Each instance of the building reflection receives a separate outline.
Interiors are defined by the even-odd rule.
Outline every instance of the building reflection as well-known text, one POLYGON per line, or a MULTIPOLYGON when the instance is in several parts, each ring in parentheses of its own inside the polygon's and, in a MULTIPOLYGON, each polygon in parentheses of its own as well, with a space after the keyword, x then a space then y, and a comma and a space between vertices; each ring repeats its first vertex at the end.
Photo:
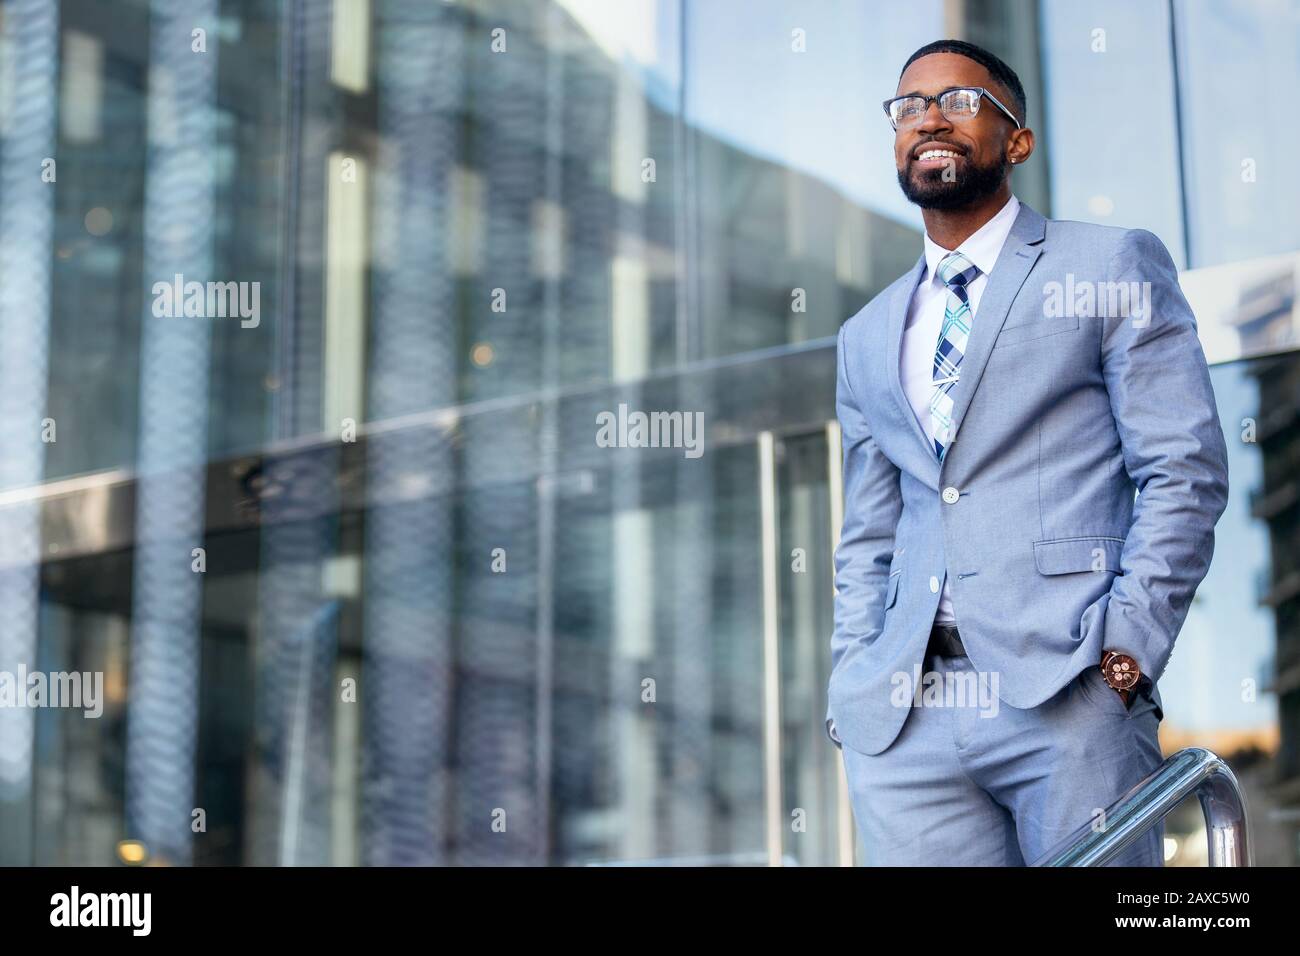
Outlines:
MULTIPOLYGON (((1250 515, 1267 526, 1269 574, 1261 579, 1259 602, 1272 611, 1276 636, 1276 647, 1268 691, 1277 696, 1278 708, 1273 790, 1261 803, 1287 838, 1276 862, 1294 864, 1300 851, 1300 559, 1300 365, 1293 355, 1279 355, 1250 362, 1250 373, 1257 383, 1258 403, 1254 440, 1259 444, 1263 480, 1250 497, 1250 515)), ((1236 325, 1247 353, 1293 346, 1300 323, 1296 269, 1285 268, 1243 290, 1236 325)))
MULTIPOLYGON (((686 104, 722 37, 694 35, 692 3, 629 2, 661 42, 654 62, 630 61, 584 4, 389 0, 247 4, 24 1, 7 6, 4 26, 22 76, 51 95, 13 116, 1 153, 0 234, 6 249, 44 250, 25 278, 0 270, 0 314, 14 355, 37 362, 49 334, 48 380, 0 383, 9 458, 0 467, 0 599, 4 661, 106 673, 105 717, 93 722, 59 711, 0 715, 0 862, 114 864, 136 839, 154 863, 316 865, 844 862, 853 848, 823 723, 835 523, 834 336, 843 321, 917 259, 920 228, 894 211, 894 182, 865 198, 834 177, 692 120, 686 104), (178 272, 261 283, 261 324, 150 318, 151 281, 178 272), (618 406, 703 413, 707 454, 597 446, 595 416, 618 406), (59 155, 59 188, 45 224, 9 186, 15 169, 46 153, 59 155), (764 521, 777 548, 777 679, 764 652, 764 521), (164 38, 191 21, 208 23, 209 58, 164 38), (38 448, 15 423, 45 418, 46 396, 61 440, 38 448), (38 295, 43 267, 53 288, 47 323, 16 299, 38 295), (37 146, 57 107, 64 120, 55 146, 37 146)), ((1237 412, 1258 420, 1255 442, 1233 450, 1260 478, 1238 483, 1196 624, 1166 696, 1165 746, 1217 746, 1249 780, 1254 818, 1279 828, 1296 815, 1296 410, 1295 271, 1262 276, 1252 260, 1236 301, 1197 303, 1203 337, 1235 335, 1235 353, 1211 353, 1228 435, 1237 412), (1200 711, 1201 666, 1235 653, 1234 664, 1262 679, 1256 709, 1200 711), (1260 561, 1268 620, 1251 617, 1249 643, 1227 628, 1246 561, 1260 561)), ((965 27, 976 40, 1024 63, 1032 103, 1043 103, 1036 24, 973 5, 965 27)), ((925 5, 901 17, 893 60, 953 25, 925 5)), ((1197 863, 1195 807, 1170 830, 1180 842, 1175 862, 1197 863)), ((1024 183, 1023 197, 1053 213, 1046 172, 1024 183)), ((878 117, 855 92, 836 115, 878 117)), ((778 4, 758 4, 751 13, 783 24, 778 4)), ((1297 863, 1294 827, 1282 863, 1297 863)))

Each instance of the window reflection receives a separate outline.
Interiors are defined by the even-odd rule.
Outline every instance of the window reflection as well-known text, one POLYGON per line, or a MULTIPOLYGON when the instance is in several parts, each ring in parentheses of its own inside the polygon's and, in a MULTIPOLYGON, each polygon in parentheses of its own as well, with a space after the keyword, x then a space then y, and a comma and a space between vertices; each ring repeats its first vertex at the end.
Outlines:
MULTIPOLYGON (((1184 268, 1230 446, 1233 500, 1219 527, 1217 551, 1166 678, 1164 747, 1209 746, 1228 757, 1247 786, 1259 862, 1295 864, 1300 725, 1296 288, 1298 236, 1275 213, 1297 204, 1254 122, 1221 106, 1223 89, 1273 85, 1294 73, 1297 3, 1173 4, 1156 3, 918 4, 884 14, 855 2, 382 0, 243 5, 201 0, 28 1, 4 10, 5 68, 35 94, 3 112, 0 299, 7 373, 0 377, 0 659, 4 666, 103 673, 104 713, 0 710, 0 863, 124 864, 140 849, 151 862, 205 865, 838 863, 852 853, 834 752, 822 734, 834 516, 834 337, 841 323, 917 260, 921 219, 898 192, 881 102, 910 51, 942 33, 962 33, 1013 61, 1026 82, 1040 147, 1015 190, 1043 213, 1155 230, 1184 268), (153 315, 150 289, 180 271, 197 279, 261 283, 261 323, 153 315), (706 453, 597 446, 595 416, 619 407, 703 414, 706 453), (762 480, 774 489, 779 694, 765 697, 762 480), (57 156, 57 189, 23 176, 57 156), (207 58, 191 52, 191 24, 206 24, 207 58), (1257 159, 1255 182, 1241 179, 1241 159, 1257 159), (771 476, 758 447, 771 433, 771 476)), ((1169 827, 1178 864, 1205 860, 1197 809, 1187 804, 1169 827)))

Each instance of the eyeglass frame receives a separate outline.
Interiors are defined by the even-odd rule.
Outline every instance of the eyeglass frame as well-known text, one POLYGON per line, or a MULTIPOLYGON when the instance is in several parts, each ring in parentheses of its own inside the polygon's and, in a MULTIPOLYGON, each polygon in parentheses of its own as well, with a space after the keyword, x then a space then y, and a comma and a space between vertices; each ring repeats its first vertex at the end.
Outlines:
POLYGON ((985 96, 1008 117, 1015 125, 1017 130, 1024 128, 1012 112, 1004 105, 987 89, 983 87, 963 86, 953 86, 945 89, 934 95, 927 95, 919 93, 902 94, 883 101, 882 106, 893 129, 897 132, 899 128, 895 123, 890 108, 890 104, 899 100, 913 98, 922 98, 925 102, 922 117, 927 113, 931 103, 936 102, 946 94, 960 90, 969 90, 977 93, 976 111, 967 118, 974 119, 978 114, 980 103, 985 96))

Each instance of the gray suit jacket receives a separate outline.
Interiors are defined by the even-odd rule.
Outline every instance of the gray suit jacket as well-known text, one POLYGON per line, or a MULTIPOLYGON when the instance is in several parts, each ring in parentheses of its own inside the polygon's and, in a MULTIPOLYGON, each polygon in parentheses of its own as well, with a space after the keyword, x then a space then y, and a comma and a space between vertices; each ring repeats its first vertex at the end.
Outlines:
POLYGON ((866 754, 880 753, 895 739, 908 713, 894 689, 920 669, 945 576, 950 580, 955 617, 969 657, 976 670, 997 675, 998 697, 1017 709, 1041 705, 1111 649, 1131 654, 1154 683, 1164 671, 1195 590, 1212 560, 1215 524, 1227 505, 1227 452, 1194 316, 1180 290, 1173 260, 1151 232, 1047 219, 1024 203, 980 300, 956 385, 951 440, 941 464, 904 394, 899 373, 901 339, 911 296, 925 268, 925 257, 842 326, 838 343, 837 415, 843 432, 844 522, 835 560, 835 605, 827 728, 832 737, 866 754))

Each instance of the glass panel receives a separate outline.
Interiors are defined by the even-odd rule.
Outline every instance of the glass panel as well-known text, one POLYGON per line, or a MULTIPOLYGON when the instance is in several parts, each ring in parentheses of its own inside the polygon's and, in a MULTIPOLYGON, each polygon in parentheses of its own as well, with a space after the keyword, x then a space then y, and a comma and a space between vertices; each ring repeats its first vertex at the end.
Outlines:
MULTIPOLYGON (((1297 865, 1295 824, 1282 783, 1300 776, 1294 717, 1298 696, 1300 576, 1295 480, 1300 419, 1294 396, 1300 393, 1300 354, 1220 365, 1211 372, 1229 453, 1230 501, 1216 528, 1215 554, 1210 570, 1198 591, 1160 687, 1165 710, 1160 739, 1166 755, 1191 745, 1209 748, 1227 760, 1245 789, 1256 865, 1297 865)), ((1199 805, 1187 800, 1167 827, 1168 836, 1177 841, 1173 865, 1206 865, 1205 831, 1199 805)))
POLYGON ((590 492, 573 483, 558 504, 557 519, 573 530, 556 554, 553 793, 558 822, 554 860, 563 863, 628 860, 676 863, 756 864, 765 861, 762 777, 762 666, 757 459, 753 444, 711 452, 703 471, 680 459, 646 467, 628 457, 594 473, 590 492))
MULTIPOLYGON (((222 318, 189 318, 209 333, 203 365, 184 372, 200 394, 198 424, 209 457, 255 448, 269 439, 268 413, 278 381, 272 366, 280 333, 282 182, 286 129, 283 99, 262 89, 279 85, 280 16, 274 5, 205 2, 182 6, 192 21, 204 23, 204 54, 191 53, 191 30, 185 29, 177 42, 184 55, 210 67, 211 76, 186 89, 184 134, 195 138, 178 148, 201 150, 204 162, 190 164, 179 178, 164 177, 166 159, 159 146, 177 131, 162 92, 145 86, 151 39, 163 22, 144 3, 62 4, 57 22, 58 160, 52 169, 53 240, 47 415, 57 424, 60 439, 46 445, 45 474, 50 479, 136 464, 141 416, 156 391, 139 394, 151 319, 165 305, 158 291, 174 282, 175 270, 162 264, 164 229, 199 225, 190 240, 202 244, 202 276, 194 271, 182 281, 241 283, 238 305, 222 318), (146 209, 151 200, 166 210, 165 222, 150 219, 146 209)), ((185 321, 183 301, 175 314, 185 321)))
POLYGON ((1182 228, 1180 156, 1167 0, 1104 0, 1083 5, 1065 0, 1041 0, 1042 56, 1046 90, 1046 112, 1051 121, 1038 140, 1049 148, 1053 216, 1151 231, 1163 240, 1179 268, 1186 265, 1182 228))
POLYGON ((788 438, 778 444, 779 549, 778 571, 781 626, 780 630, 783 799, 786 828, 783 856, 790 862, 806 865, 835 865, 838 861, 837 795, 839 750, 826 747, 826 685, 830 667, 829 635, 833 628, 831 541, 827 440, 824 432, 788 438))
POLYGON ((1179 56, 1179 78, 1183 120, 1182 154, 1188 171, 1185 187, 1189 198, 1189 232, 1193 265, 1199 267, 1300 250, 1300 222, 1294 214, 1278 215, 1279 211, 1300 209, 1300 185, 1290 171, 1300 146, 1300 133, 1292 123, 1275 124, 1259 121, 1268 109, 1241 109, 1243 97, 1259 103, 1286 103, 1300 83, 1300 2, 1292 0, 1264 3, 1242 0, 1210 4, 1178 0, 1173 5, 1179 56))
POLYGON ((898 190, 893 157, 893 131, 879 104, 895 93, 901 66, 909 54, 942 31, 942 3, 919 2, 882 30, 877 10, 850 0, 801 5, 793 17, 790 5, 779 0, 721 0, 686 4, 685 103, 692 178, 694 284, 691 317, 697 327, 689 356, 714 357, 834 336, 841 322, 915 262, 920 252, 919 215, 898 190))

